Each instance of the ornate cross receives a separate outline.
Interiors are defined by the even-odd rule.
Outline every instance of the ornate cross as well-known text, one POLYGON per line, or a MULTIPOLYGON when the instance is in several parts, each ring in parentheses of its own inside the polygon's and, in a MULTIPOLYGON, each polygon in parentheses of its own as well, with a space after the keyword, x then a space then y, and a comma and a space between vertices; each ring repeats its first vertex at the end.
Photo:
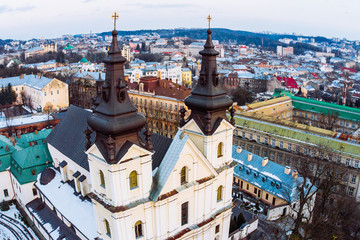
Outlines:
POLYGON ((210 15, 210 13, 206 19, 208 20, 209 28, 210 30, 210 24, 212 19, 210 15))
POLYGON ((112 16, 112 18, 114 22, 114 30, 116 30, 116 22, 119 17, 119 16, 116 12, 116 10, 112 16))

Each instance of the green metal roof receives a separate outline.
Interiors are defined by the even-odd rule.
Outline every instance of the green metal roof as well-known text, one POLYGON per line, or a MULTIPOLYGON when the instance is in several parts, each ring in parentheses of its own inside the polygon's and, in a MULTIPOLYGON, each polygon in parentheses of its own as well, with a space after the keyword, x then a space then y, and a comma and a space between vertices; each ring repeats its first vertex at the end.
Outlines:
POLYGON ((34 181, 36 180, 37 174, 44 170, 47 167, 51 165, 52 159, 46 144, 40 144, 42 145, 37 145, 29 147, 25 149, 13 152, 11 156, 12 161, 11 162, 11 172, 20 183, 23 184, 34 181), (35 170, 35 172, 32 171, 35 170))
POLYGON ((19 182, 21 184, 23 184, 35 181, 37 174, 44 170, 46 167, 51 165, 52 159, 46 144, 43 142, 50 133, 52 129, 45 129, 41 131, 21 135, 20 138, 15 137, 15 147, 10 139, 0 134, 0 172, 5 171, 10 167, 11 172, 19 182), (29 142, 32 142, 32 146, 29 145, 29 142), (35 146, 33 142, 37 142, 35 146), (33 170, 35 170, 35 174, 33 174, 33 170), (6 150, 8 145, 8 151, 6 150))
POLYGON ((301 97, 294 96, 290 96, 292 100, 292 104, 296 110, 300 110, 305 111, 312 112, 320 114, 328 115, 332 115, 334 114, 338 115, 338 118, 350 121, 353 121, 360 122, 360 109, 331 103, 309 99, 301 97))
POLYGON ((327 115, 331 115, 335 114, 338 115, 338 118, 350 121, 360 122, 360 109, 326 102, 322 101, 319 101, 302 97, 295 96, 291 93, 280 89, 276 89, 273 96, 276 97, 289 96, 292 100, 292 104, 295 109, 310 112, 327 115))
POLYGON ((16 144, 23 148, 25 148, 29 147, 29 142, 33 142, 36 141, 38 145, 39 144, 43 144, 43 140, 45 140, 50 133, 52 129, 43 129, 45 130, 38 131, 37 134, 35 133, 34 132, 21 135, 20 138, 15 137, 16 144))
POLYGON ((88 63, 88 60, 84 57, 79 61, 82 63, 88 63))
POLYGON ((240 128, 244 128, 253 129, 262 132, 266 135, 266 133, 276 135, 287 139, 291 141, 306 144, 310 144, 316 146, 325 147, 339 153, 350 155, 353 157, 360 158, 360 145, 356 143, 352 143, 329 137, 323 136, 292 128, 288 127, 255 119, 248 118, 243 116, 236 115, 235 118, 236 123, 240 128))

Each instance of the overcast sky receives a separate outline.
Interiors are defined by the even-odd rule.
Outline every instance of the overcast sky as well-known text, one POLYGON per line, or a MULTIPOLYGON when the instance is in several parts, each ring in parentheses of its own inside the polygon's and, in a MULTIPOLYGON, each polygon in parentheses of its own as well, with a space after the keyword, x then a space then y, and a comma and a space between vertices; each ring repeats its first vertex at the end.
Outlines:
POLYGON ((155 29, 164 28, 202 28, 207 26, 206 17, 210 12, 213 18, 212 26, 239 30, 254 31, 252 32, 270 31, 278 33, 298 33, 306 35, 347 38, 353 40, 360 39, 360 0, 215 0, 183 0, 179 1, 171 0, 108 0, 104 1, 96 0, 16 0, 10 1, 0 0, 0 39, 11 38, 15 39, 48 38, 59 37, 65 34, 87 33, 91 31, 94 33, 112 30, 112 21, 110 16, 116 10, 120 16, 117 26, 119 30, 155 29))

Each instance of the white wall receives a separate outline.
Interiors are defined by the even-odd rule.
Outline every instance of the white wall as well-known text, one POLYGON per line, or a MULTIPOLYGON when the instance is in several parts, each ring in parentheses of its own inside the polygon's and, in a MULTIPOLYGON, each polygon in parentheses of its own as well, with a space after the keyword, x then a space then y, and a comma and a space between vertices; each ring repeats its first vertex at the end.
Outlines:
POLYGON ((9 201, 13 199, 15 195, 14 194, 13 185, 12 187, 11 180, 11 175, 9 170, 5 170, 7 171, 0 172, 0 202, 5 201, 9 201), (4 190, 7 190, 8 194, 7 198, 4 194, 4 190))

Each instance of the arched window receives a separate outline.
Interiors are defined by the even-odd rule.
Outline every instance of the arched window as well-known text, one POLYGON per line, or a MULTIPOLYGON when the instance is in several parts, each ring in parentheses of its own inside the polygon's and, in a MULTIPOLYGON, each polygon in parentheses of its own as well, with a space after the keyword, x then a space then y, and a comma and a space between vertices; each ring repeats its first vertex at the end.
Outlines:
POLYGON ((129 180, 130 188, 133 188, 138 186, 137 181, 137 173, 136 171, 132 171, 129 176, 129 180))
POLYGON ((181 170, 181 185, 186 184, 187 182, 187 167, 183 167, 181 170))
POLYGON ((100 179, 100 186, 101 186, 105 188, 105 180, 103 172, 101 170, 99 171, 100 179))
POLYGON ((109 222, 105 219, 104 218, 104 222, 106 234, 107 235, 110 237, 111 237, 111 234, 109 222))
POLYGON ((223 146, 223 144, 221 141, 218 145, 217 155, 218 157, 222 157, 223 155, 222 151, 223 149, 222 150, 223 146))
POLYGON ((219 186, 217 190, 217 201, 221 201, 222 199, 222 191, 223 187, 221 186, 219 186))
POLYGON ((137 221, 135 224, 135 234, 136 238, 143 236, 142 227, 142 223, 141 221, 137 221))

